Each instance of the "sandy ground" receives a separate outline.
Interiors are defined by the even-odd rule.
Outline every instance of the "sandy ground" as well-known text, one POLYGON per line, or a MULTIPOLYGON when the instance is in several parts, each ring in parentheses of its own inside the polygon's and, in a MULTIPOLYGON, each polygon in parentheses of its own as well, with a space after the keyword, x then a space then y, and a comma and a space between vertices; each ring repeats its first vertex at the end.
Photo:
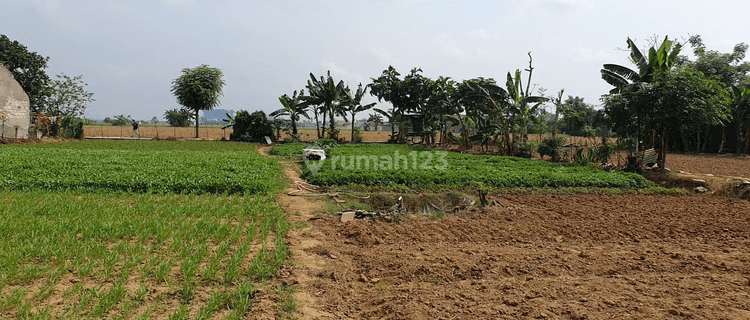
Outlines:
POLYGON ((323 311, 344 319, 665 319, 679 318, 724 319, 750 319, 750 201, 710 196, 496 195, 502 206, 450 215, 438 221, 425 218, 412 218, 393 223, 360 220, 343 224, 337 217, 326 217, 312 222, 315 232, 307 235, 320 244, 303 250, 326 259, 323 271, 306 270, 315 283, 303 287, 323 311))

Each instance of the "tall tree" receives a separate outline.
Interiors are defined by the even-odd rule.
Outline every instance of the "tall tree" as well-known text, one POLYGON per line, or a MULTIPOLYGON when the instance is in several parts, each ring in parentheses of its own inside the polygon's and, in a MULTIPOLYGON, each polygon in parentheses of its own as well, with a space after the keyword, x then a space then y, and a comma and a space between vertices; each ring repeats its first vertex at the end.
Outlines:
POLYGON ((563 116, 561 123, 561 127, 565 133, 575 136, 581 136, 585 127, 595 127, 595 118, 597 113, 593 106, 584 102, 584 98, 569 96, 568 97, 561 106, 561 112, 563 116))
POLYGON ((220 105, 220 99, 223 95, 223 87, 225 83, 223 79, 223 74, 220 69, 210 67, 207 65, 202 65, 195 68, 186 68, 182 70, 182 75, 172 81, 171 93, 176 97, 178 103, 195 112, 195 137, 199 138, 199 110, 211 110, 220 105))
POLYGON ((656 72, 650 85, 640 90, 634 91, 625 91, 617 95, 608 95, 604 97, 605 111, 614 131, 623 136, 632 136, 634 131, 655 132, 659 134, 662 139, 659 166, 664 169, 666 162, 666 147, 672 132, 678 131, 684 123, 696 123, 708 125, 717 125, 727 120, 730 115, 727 107, 729 102, 729 94, 718 81, 707 77, 688 66, 681 66, 671 70, 665 70, 656 72))
POLYGON ((638 141, 643 141, 645 133, 645 115, 651 110, 648 100, 636 95, 629 95, 625 97, 619 97, 619 94, 632 93, 649 88, 654 80, 654 75, 658 72, 668 72, 679 61, 678 56, 682 48, 682 44, 669 40, 667 35, 657 49, 656 44, 649 48, 648 54, 643 54, 629 37, 626 41, 630 50, 629 60, 636 66, 637 71, 624 66, 613 64, 605 64, 601 70, 601 76, 603 80, 614 87, 608 96, 603 97, 608 119, 626 119, 632 116, 631 123, 619 123, 616 132, 622 136, 634 137, 638 141))
POLYGON ((370 91, 370 95, 377 97, 379 102, 385 101, 390 103, 393 107, 387 112, 378 108, 372 109, 385 117, 391 125, 392 139, 396 139, 395 134, 395 122, 400 120, 406 108, 408 98, 403 81, 399 78, 400 74, 393 66, 389 66, 388 69, 384 70, 379 78, 371 78, 370 91))
MULTIPOLYGON (((743 42, 735 45, 732 52, 728 53, 721 53, 717 51, 707 49, 700 35, 693 35, 688 40, 696 57, 696 61, 686 61, 685 64, 690 66, 710 77, 722 83, 729 88, 732 98, 732 102, 730 107, 736 129, 737 145, 735 149, 736 153, 744 152, 743 148, 745 132, 750 133, 750 104, 748 100, 747 91, 750 87, 750 62, 744 61, 749 46, 743 42)), ((722 130, 726 130, 725 126, 722 130)))
POLYGON ((293 135, 297 135, 297 123, 300 119, 301 116, 308 119, 310 118, 307 112, 309 105, 303 103, 304 97, 304 90, 300 90, 299 95, 295 89, 291 98, 286 94, 278 98, 283 107, 269 114, 270 117, 286 116, 290 117, 292 132, 293 135))
POLYGON ((376 104, 374 103, 367 104, 362 106, 361 102, 367 90, 367 86, 363 87, 361 82, 358 87, 356 92, 354 93, 347 87, 344 93, 344 98, 342 104, 345 108, 347 112, 351 113, 351 139, 352 143, 355 142, 354 126, 355 118, 356 114, 371 109, 376 104))
POLYGON ((45 109, 47 114, 52 115, 82 117, 89 103, 94 101, 93 94, 86 91, 85 87, 87 84, 82 81, 82 75, 71 77, 63 74, 55 76, 59 79, 52 81, 52 93, 49 98, 47 106, 45 109))
MULTIPOLYGON (((399 78, 400 75, 393 66, 389 66, 389 68, 383 71, 380 77, 372 79, 370 86, 370 95, 378 97, 378 101, 385 101, 391 103, 393 107, 390 113, 387 113, 382 110, 377 109, 375 110, 387 117, 392 124, 397 121, 399 126, 398 141, 405 132, 404 127, 408 125, 404 116, 406 112, 421 113, 423 121, 425 116, 424 112, 433 91, 432 81, 428 78, 421 75, 422 70, 419 68, 414 68, 402 79, 399 78)), ((396 134, 394 125, 392 127, 392 136, 396 134)))
POLYGON ((326 115, 330 115, 330 127, 329 138, 335 138, 335 114, 340 112, 339 103, 345 90, 345 86, 343 80, 336 83, 331 75, 329 70, 326 77, 321 76, 319 81, 311 72, 307 87, 309 95, 304 97, 305 105, 319 106, 320 113, 322 114, 324 124, 322 132, 318 132, 318 138, 325 138, 325 129, 326 115))
POLYGON ((30 99, 31 112, 43 111, 48 98, 52 94, 51 81, 45 70, 50 57, 42 56, 35 52, 29 51, 27 47, 17 41, 11 41, 5 34, 0 34, 0 63, 3 63, 14 77, 19 83, 30 99))

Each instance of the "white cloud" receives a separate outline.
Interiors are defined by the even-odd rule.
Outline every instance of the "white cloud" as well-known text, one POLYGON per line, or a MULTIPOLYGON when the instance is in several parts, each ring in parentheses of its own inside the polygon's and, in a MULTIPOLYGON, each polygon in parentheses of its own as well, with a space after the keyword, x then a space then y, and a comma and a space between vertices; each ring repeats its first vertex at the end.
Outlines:
POLYGON ((393 64, 394 60, 392 56, 385 48, 379 47, 370 47, 370 52, 379 59, 381 63, 386 64, 393 64))
POLYGON ((548 0, 547 2, 553 5, 553 6, 565 9, 590 9, 594 8, 595 4, 593 0, 548 0))
POLYGON ((320 64, 327 70, 331 70, 331 75, 336 82, 343 80, 345 84, 351 87, 356 87, 360 83, 365 84, 369 83, 369 79, 361 74, 349 70, 332 62, 327 62, 325 61, 320 64))
POLYGON ((586 61, 596 61, 607 62, 620 61, 617 55, 600 50, 598 50, 595 52, 591 49, 582 47, 581 45, 576 47, 568 47, 569 52, 570 52, 586 61))
POLYGON ((485 29, 484 28, 480 28, 466 33, 466 36, 469 38, 484 40, 488 40, 497 39, 498 37, 499 36, 490 33, 485 29))
POLYGON ((139 74, 135 68, 116 64, 117 63, 108 62, 105 66, 105 75, 109 77, 123 80, 137 76, 139 74))
POLYGON ((192 7, 193 3, 194 5, 196 1, 194 0, 162 0, 162 2, 168 5, 177 6, 185 6, 192 7))
POLYGON ((438 36, 433 38, 435 43, 438 47, 441 52, 448 55, 456 57, 463 57, 467 54, 465 52, 452 36, 448 34, 444 33, 438 36))

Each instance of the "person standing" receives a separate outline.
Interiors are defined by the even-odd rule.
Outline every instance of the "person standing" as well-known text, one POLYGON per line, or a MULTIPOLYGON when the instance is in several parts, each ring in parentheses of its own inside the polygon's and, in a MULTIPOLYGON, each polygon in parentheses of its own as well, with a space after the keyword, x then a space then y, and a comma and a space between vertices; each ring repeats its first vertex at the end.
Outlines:
POLYGON ((138 132, 139 125, 137 121, 133 119, 132 122, 133 133, 132 133, 131 137, 136 135, 140 138, 141 137, 139 131, 138 132))

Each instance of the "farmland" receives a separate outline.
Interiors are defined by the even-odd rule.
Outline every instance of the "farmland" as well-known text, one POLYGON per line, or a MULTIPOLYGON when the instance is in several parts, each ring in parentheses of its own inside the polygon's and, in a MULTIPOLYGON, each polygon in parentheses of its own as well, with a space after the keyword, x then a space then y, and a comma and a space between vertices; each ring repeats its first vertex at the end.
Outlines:
MULTIPOLYGON (((313 184, 342 186, 354 184, 369 186, 403 185, 410 187, 444 186, 466 187, 477 181, 492 187, 590 187, 613 188, 642 188, 649 185, 648 181, 638 175, 620 172, 611 173, 589 167, 529 160, 515 157, 484 156, 434 151, 430 149, 400 145, 342 145, 332 148, 330 157, 320 163, 310 163, 305 170, 306 178, 313 184), (313 172, 309 169, 317 165, 319 171, 313 172)), ((302 144, 294 144, 289 146, 281 145, 271 150, 271 154, 289 155, 301 153, 302 144)))
POLYGON ((0 149, 0 157, 10 160, 0 164, 0 189, 11 190, 62 190, 140 192, 163 193, 223 193, 238 194, 271 193, 281 188, 278 176, 279 169, 276 161, 261 156, 254 151, 254 145, 244 145, 236 143, 204 143, 148 141, 138 142, 84 141, 85 142, 23 145, 11 145, 0 149), (226 147, 225 151, 218 151, 220 147, 226 147))
POLYGON ((323 260, 326 267, 308 270, 316 276, 307 287, 316 294, 319 310, 332 318, 485 319, 746 319, 750 317, 750 267, 750 222, 747 218, 750 201, 717 197, 634 195, 603 196, 590 194, 562 195, 494 194, 492 198, 501 202, 503 206, 472 210, 438 219, 418 217, 392 222, 357 220, 344 224, 335 217, 316 220, 305 237, 316 245, 306 247, 306 252, 323 260))
MULTIPOLYGON (((749 201, 713 195, 692 195, 692 189, 631 189, 651 185, 639 176, 613 174, 587 167, 554 164, 523 159, 446 153, 449 173, 442 176, 431 170, 406 170, 377 166, 341 160, 353 156, 382 156, 408 155, 406 166, 412 166, 410 152, 425 153, 426 149, 388 145, 341 145, 328 150, 329 160, 338 159, 337 165, 311 162, 295 174, 305 174, 308 182, 330 187, 337 192, 336 201, 311 201, 296 197, 282 196, 287 211, 301 213, 298 219, 311 219, 309 228, 293 232, 289 247, 295 257, 307 263, 281 275, 284 282, 300 282, 300 319, 328 318, 531 319, 667 318, 674 317, 717 319, 750 317, 747 293, 750 255, 749 201), (495 187, 509 186, 494 179, 515 174, 520 176, 510 180, 523 188, 496 188, 488 195, 494 206, 440 210, 443 199, 474 195, 471 182, 480 181, 495 187), (315 211, 390 210, 403 199, 404 206, 417 210, 397 220, 357 218, 343 223, 338 215, 318 217, 315 211), (557 169, 586 187, 562 188, 576 183, 534 184, 534 172, 549 180, 557 169), (631 180, 613 190, 593 187, 614 176, 631 180), (436 210, 424 211, 425 205, 436 210)), ((269 152, 289 161, 305 144, 277 145, 269 152)), ((301 180, 287 169, 286 174, 301 180)))
POLYGON ((289 257, 285 239, 289 226, 286 214, 274 200, 283 180, 279 166, 275 160, 260 156, 252 144, 142 141, 85 141, 0 146, 0 153, 6 161, 0 171, 4 183, 0 191, 0 318, 61 318, 65 319, 94 318, 146 319, 157 318, 212 318, 243 319, 249 315, 284 313, 273 306, 258 310, 259 292, 278 293, 279 306, 283 303, 287 288, 268 282, 289 257))
POLYGON ((0 192, 0 318, 225 319, 260 318, 435 318, 562 318, 748 318, 750 224, 748 200, 656 187, 640 175, 607 172, 590 167, 497 156, 463 154, 402 145, 338 145, 329 150, 328 161, 303 163, 297 158, 305 143, 268 146, 214 141, 74 141, 1 146, 0 192), (358 219, 343 223, 338 213, 343 210, 386 210, 403 200, 407 211, 392 219, 358 219), (322 186, 318 193, 294 185, 282 193, 287 182, 305 180, 322 186), (476 205, 478 184, 489 187, 490 206, 476 205), (443 208, 452 199, 465 200, 466 206, 443 208))

